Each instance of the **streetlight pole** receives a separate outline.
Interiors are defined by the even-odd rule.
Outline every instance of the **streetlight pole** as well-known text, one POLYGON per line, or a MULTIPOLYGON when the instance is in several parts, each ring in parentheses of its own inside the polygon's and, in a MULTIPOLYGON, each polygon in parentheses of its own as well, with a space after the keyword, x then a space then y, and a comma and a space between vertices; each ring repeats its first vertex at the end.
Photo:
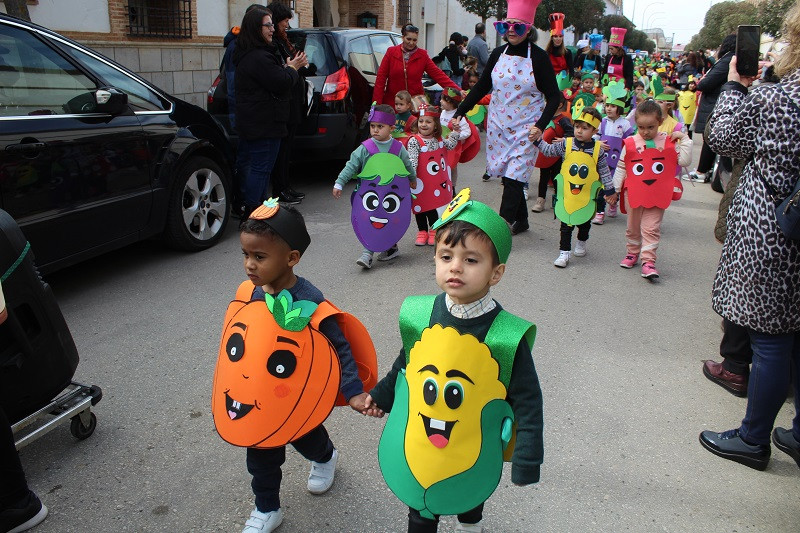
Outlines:
POLYGON ((649 4, 643 9, 642 18, 642 26, 644 26, 645 20, 645 16, 647 12, 648 8, 655 6, 662 5, 663 5, 663 2, 655 2, 649 4))
POLYGON ((651 24, 652 21, 657 20, 660 16, 664 15, 664 11, 658 11, 654 13, 653 13, 649 16, 647 20, 647 24, 643 29, 642 31, 649 29, 652 29, 651 24))

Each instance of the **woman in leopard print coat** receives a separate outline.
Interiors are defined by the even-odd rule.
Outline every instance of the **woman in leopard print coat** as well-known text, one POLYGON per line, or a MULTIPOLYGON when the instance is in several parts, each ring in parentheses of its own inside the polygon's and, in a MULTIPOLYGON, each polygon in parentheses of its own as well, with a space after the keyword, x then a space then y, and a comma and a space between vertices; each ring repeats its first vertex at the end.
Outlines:
POLYGON ((731 62, 728 79, 710 118, 708 142, 713 151, 721 155, 747 160, 727 216, 728 231, 713 286, 712 301, 714 310, 733 323, 746 327, 750 333, 753 361, 748 383, 748 402, 746 414, 739 428, 720 433, 705 431, 700 434, 701 444, 712 453, 760 470, 766 468, 770 455, 770 436, 776 416, 786 398, 794 361, 795 415, 792 431, 776 427, 771 439, 778 448, 787 453, 800 465, 800 241, 787 239, 777 224, 774 202, 765 183, 774 191, 779 200, 788 196, 800 175, 800 145, 797 141, 800 121, 800 3, 786 15, 785 22, 789 45, 776 66, 776 73, 783 76, 780 83, 760 86, 747 93, 752 79, 737 74, 735 57, 731 62))

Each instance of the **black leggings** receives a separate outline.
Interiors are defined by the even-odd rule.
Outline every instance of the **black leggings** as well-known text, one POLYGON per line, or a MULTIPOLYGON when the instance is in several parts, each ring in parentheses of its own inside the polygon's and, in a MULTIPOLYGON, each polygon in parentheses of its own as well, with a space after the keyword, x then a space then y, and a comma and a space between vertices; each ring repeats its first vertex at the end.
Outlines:
POLYGON ((703 135, 703 143, 700 156, 697 167, 697 172, 702 173, 706 173, 710 171, 713 167, 716 155, 711 149, 703 135))
MULTIPOLYGON (((408 533, 437 533, 439 518, 437 515, 434 519, 423 518, 416 509, 409 509, 408 533)), ((457 515, 459 523, 470 524, 474 524, 480 522, 484 505, 482 502, 480 505, 473 509, 464 513, 457 515)))
POLYGON ((538 198, 546 198, 546 195, 549 181, 557 176, 560 170, 561 162, 559 161, 549 167, 540 168, 540 177, 538 185, 538 198))
MULTIPOLYGON (((560 245, 560 251, 571 251, 572 235, 575 226, 571 226, 561 221, 560 234, 561 234, 560 245)), ((587 241, 589 237, 589 233, 591 226, 591 221, 578 225, 578 240, 583 241, 587 241)))
POLYGON ((505 177, 502 177, 503 191, 499 213, 509 224, 515 224, 520 231, 528 228, 528 211, 523 191, 525 183, 505 177))
POLYGON ((750 342, 750 337, 747 328, 738 325, 726 319, 723 319, 723 336, 720 345, 720 355, 724 358, 723 365, 724 369, 735 374, 747 376, 749 373, 749 368, 752 361, 752 350, 750 342))
POLYGON ((419 231, 428 231, 432 225, 436 222, 438 218, 438 214, 436 210, 431 210, 415 215, 416 220, 419 231))

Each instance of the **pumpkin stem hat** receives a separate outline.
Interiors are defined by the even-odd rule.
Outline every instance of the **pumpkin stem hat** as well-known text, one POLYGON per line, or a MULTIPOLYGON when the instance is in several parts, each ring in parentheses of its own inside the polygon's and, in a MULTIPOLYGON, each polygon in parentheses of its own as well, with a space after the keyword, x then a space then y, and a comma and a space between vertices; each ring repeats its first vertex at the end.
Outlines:
POLYGON ((299 211, 291 207, 279 205, 277 198, 270 198, 250 214, 249 219, 261 222, 268 226, 289 245, 290 249, 299 251, 301 256, 305 252, 311 241, 302 216, 299 211))
POLYGON ((472 224, 484 232, 495 246, 501 264, 506 263, 510 254, 512 242, 511 234, 508 223, 486 204, 470 199, 470 188, 464 188, 459 193, 448 205, 439 219, 432 225, 432 229, 436 230, 456 220, 460 220, 472 224))

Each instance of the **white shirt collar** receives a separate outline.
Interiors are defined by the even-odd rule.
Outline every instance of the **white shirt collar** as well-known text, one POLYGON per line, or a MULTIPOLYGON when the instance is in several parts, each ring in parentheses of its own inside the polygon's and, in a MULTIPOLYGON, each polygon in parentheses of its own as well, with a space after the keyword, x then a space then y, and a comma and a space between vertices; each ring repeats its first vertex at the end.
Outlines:
POLYGON ((497 305, 488 292, 485 296, 476 301, 466 304, 455 304, 448 294, 445 295, 445 301, 447 309, 454 317, 464 319, 475 318, 485 314, 494 309, 497 305))

